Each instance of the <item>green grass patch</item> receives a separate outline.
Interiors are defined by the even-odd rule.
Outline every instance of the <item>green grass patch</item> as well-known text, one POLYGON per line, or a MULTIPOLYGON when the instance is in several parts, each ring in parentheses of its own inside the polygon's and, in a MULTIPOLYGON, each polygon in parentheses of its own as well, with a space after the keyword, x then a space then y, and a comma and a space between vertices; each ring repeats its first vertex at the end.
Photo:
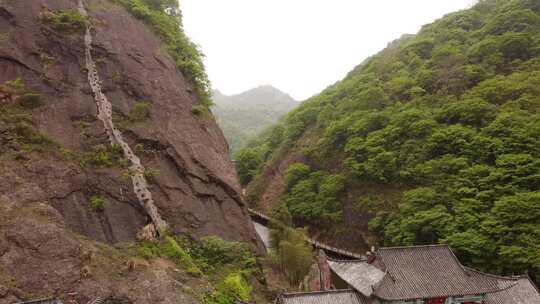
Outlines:
POLYGON ((42 22, 46 24, 50 24, 53 29, 59 32, 72 33, 79 33, 84 31, 88 23, 88 18, 82 15, 76 10, 63 10, 65 11, 49 12, 43 12, 40 16, 42 22))
POLYGON ((43 67, 46 69, 47 69, 53 66, 56 62, 56 58, 52 56, 41 51, 40 55, 40 59, 43 67))
POLYGON ((126 161, 124 157, 123 151, 120 145, 114 144, 110 146, 100 144, 93 147, 91 151, 84 154, 82 158, 81 162, 83 166, 90 166, 100 168, 122 167, 126 167, 126 161))
POLYGON ((21 90, 19 91, 25 90, 25 85, 24 81, 20 78, 18 78, 13 80, 7 81, 4 84, 4 85, 15 90, 21 90))
POLYGON ((4 43, 8 41, 10 38, 10 33, 8 32, 2 32, 4 33, 0 33, 0 43, 4 43))
POLYGON ((33 109, 38 107, 42 105, 42 99, 41 94, 37 93, 25 93, 20 99, 20 104, 25 108, 29 109, 33 109))
POLYGON ((134 148, 134 152, 137 154, 145 154, 147 152, 145 146, 143 144, 139 143, 137 144, 136 144, 134 148))
POLYGON ((117 127, 121 130, 127 130, 131 127, 139 125, 144 124, 149 121, 151 117, 151 113, 152 103, 145 101, 136 101, 130 110, 128 114, 124 114, 120 111, 113 108, 112 118, 115 125, 117 127))
POLYGON ((107 203, 107 202, 103 197, 99 196, 96 195, 91 197, 89 202, 90 206, 91 209, 95 212, 102 212, 105 210, 107 203))
POLYGON ((256 269, 256 259, 252 253, 248 245, 243 243, 226 241, 214 236, 204 238, 199 241, 190 241, 184 238, 168 236, 158 242, 143 241, 138 244, 137 249, 138 255, 146 259, 158 257, 164 257, 173 261, 184 268, 189 272, 193 274, 214 276, 219 279, 232 272, 240 273, 247 276, 253 273, 256 269))
POLYGON ((209 108, 204 105, 200 104, 199 104, 197 105, 192 106, 191 112, 195 115, 202 118, 210 114, 209 108))
POLYGON ((143 173, 144 177, 148 179, 152 179, 156 177, 160 174, 160 171, 156 169, 150 168, 146 168, 144 172, 143 173))
POLYGON ((174 0, 168 1, 126 0, 117 0, 115 1, 125 7, 132 15, 146 23, 159 37, 163 43, 166 50, 175 62, 177 67, 187 79, 194 85, 196 92, 201 99, 201 104, 208 108, 212 105, 211 92, 211 86, 202 61, 203 55, 199 49, 185 34, 183 30, 180 12, 178 10, 178 2, 174 0))
POLYGON ((24 161, 28 160, 24 153, 18 152, 20 153, 16 153, 14 157, 15 160, 20 162, 24 162, 24 161))
POLYGON ((138 255, 146 259, 150 259, 158 257, 166 258, 185 269, 189 273, 195 276, 201 276, 202 272, 189 253, 189 249, 184 248, 185 242, 179 242, 174 238, 170 236, 166 236, 165 238, 158 242, 144 241, 138 244, 138 248, 137 251, 138 255))
POLYGON ((165 258, 173 262, 190 274, 197 277, 201 276, 212 284, 212 288, 199 296, 201 303, 208 304, 234 304, 240 301, 247 301, 251 299, 252 288, 249 282, 254 278, 254 274, 257 270, 256 260, 248 245, 243 243, 226 241, 214 236, 204 238, 198 241, 192 241, 182 237, 168 235, 157 241, 140 241, 135 248, 137 255, 149 260, 160 257, 165 258))
POLYGON ((165 238, 165 242, 162 247, 162 251, 163 255, 178 264, 184 267, 187 272, 193 275, 198 276, 202 275, 201 271, 187 251, 182 248, 174 238, 168 236, 165 238))
POLYGON ((245 302, 250 300, 251 296, 252 288, 243 276, 239 273, 231 273, 225 277, 222 281, 217 284, 215 290, 214 290, 203 295, 202 299, 202 303, 207 304, 234 304, 240 301, 245 302))
POLYGON ((18 142, 23 144, 23 148, 28 151, 32 151, 43 152, 57 148, 59 146, 53 140, 41 133, 36 129, 34 125, 23 121, 21 121, 15 125, 14 129, 16 136, 18 142))
MULTIPOLYGON (((6 128, 6 133, 3 134, 3 137, 20 148, 21 152, 44 152, 46 151, 53 152, 59 149, 59 145, 42 133, 36 128, 32 114, 28 113, 25 108, 17 104, 8 104, 3 107, 0 113, 0 125, 4 125, 6 128)), ((18 160, 23 160, 20 156, 18 160)))
POLYGON ((151 259, 160 255, 160 248, 158 244, 159 243, 148 241, 143 241, 138 244, 139 245, 137 251, 138 255, 146 259, 151 259))
POLYGON ((194 258, 201 269, 208 273, 216 273, 221 271, 225 267, 241 269, 247 272, 250 272, 254 270, 256 266, 256 260, 247 245, 243 243, 226 241, 218 237, 210 236, 202 239, 191 247, 190 253, 194 258))
POLYGON ((131 110, 130 115, 131 120, 136 121, 142 121, 150 118, 150 115, 151 103, 144 101, 137 101, 131 110))

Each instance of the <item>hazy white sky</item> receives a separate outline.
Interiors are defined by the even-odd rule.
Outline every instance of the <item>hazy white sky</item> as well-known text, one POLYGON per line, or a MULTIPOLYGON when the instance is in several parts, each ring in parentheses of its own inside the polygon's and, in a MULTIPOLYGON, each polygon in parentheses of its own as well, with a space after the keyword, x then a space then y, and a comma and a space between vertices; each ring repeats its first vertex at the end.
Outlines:
POLYGON ((448 13, 469 7, 473 4, 474 0, 203 0, 179 0, 183 11, 185 30, 195 43, 199 44, 206 56, 205 62, 213 87, 227 94, 238 93, 260 85, 272 85, 290 94, 298 100, 303 100, 315 94, 344 77, 348 72, 366 58, 384 48, 388 43, 406 33, 416 33, 423 24, 429 23, 448 13))

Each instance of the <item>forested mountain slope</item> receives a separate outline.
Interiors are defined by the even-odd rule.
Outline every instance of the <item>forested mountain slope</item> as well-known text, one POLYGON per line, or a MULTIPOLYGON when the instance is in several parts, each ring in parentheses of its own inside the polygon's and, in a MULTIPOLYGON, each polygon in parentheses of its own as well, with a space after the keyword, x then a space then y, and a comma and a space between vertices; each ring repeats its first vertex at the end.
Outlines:
POLYGON ((246 143, 265 129, 278 122, 283 116, 294 108, 298 103, 289 95, 271 86, 261 86, 239 94, 227 96, 216 90, 213 95, 215 105, 212 110, 216 117, 218 124, 222 129, 231 149, 232 155, 247 144, 246 143))
POLYGON ((454 13, 426 26, 416 35, 404 36, 350 72, 347 77, 304 103, 242 152, 245 157, 236 165, 243 182, 250 181, 248 195, 253 206, 267 212, 277 209, 282 219, 291 216, 296 225, 309 225, 311 232, 345 247, 364 250, 367 245, 406 245, 448 242, 466 264, 482 269, 507 274, 528 272, 539 280, 540 265, 540 2, 531 0, 484 0, 470 9, 454 13))

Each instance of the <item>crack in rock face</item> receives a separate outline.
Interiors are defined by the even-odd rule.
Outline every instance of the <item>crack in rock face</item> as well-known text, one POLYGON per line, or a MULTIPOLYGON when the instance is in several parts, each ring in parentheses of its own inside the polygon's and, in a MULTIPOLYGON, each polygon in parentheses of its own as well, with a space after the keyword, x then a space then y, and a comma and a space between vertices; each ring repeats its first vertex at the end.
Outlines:
MULTIPOLYGON (((120 131, 114 125, 112 118, 112 106, 105 95, 102 91, 100 78, 98 74, 97 67, 92 57, 92 38, 90 25, 87 25, 84 39, 85 45, 86 66, 88 73, 88 80, 92 90, 98 111, 98 118, 103 123, 111 144, 117 144, 121 146, 125 158, 129 160, 133 187, 135 193, 139 201, 151 219, 158 232, 167 230, 167 224, 161 217, 155 204, 148 186, 148 182, 144 176, 145 169, 140 160, 125 141, 120 131)), ((79 0, 78 4, 79 12, 86 17, 88 16, 83 0, 79 0)))

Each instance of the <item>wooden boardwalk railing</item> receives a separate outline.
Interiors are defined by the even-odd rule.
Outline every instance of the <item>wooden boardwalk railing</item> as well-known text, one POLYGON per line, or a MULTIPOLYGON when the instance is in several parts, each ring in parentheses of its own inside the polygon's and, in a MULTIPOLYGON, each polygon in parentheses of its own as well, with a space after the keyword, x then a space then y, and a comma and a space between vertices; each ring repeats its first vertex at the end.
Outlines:
MULTIPOLYGON (((320 242, 306 236, 306 241, 311 244, 314 248, 321 249, 328 253, 335 255, 346 257, 352 259, 358 259, 363 260, 367 258, 360 254, 356 253, 346 250, 334 247, 320 242)), ((262 213, 252 209, 248 209, 250 215, 253 220, 263 225, 268 226, 269 222, 280 226, 286 226, 285 224, 262 213)))

